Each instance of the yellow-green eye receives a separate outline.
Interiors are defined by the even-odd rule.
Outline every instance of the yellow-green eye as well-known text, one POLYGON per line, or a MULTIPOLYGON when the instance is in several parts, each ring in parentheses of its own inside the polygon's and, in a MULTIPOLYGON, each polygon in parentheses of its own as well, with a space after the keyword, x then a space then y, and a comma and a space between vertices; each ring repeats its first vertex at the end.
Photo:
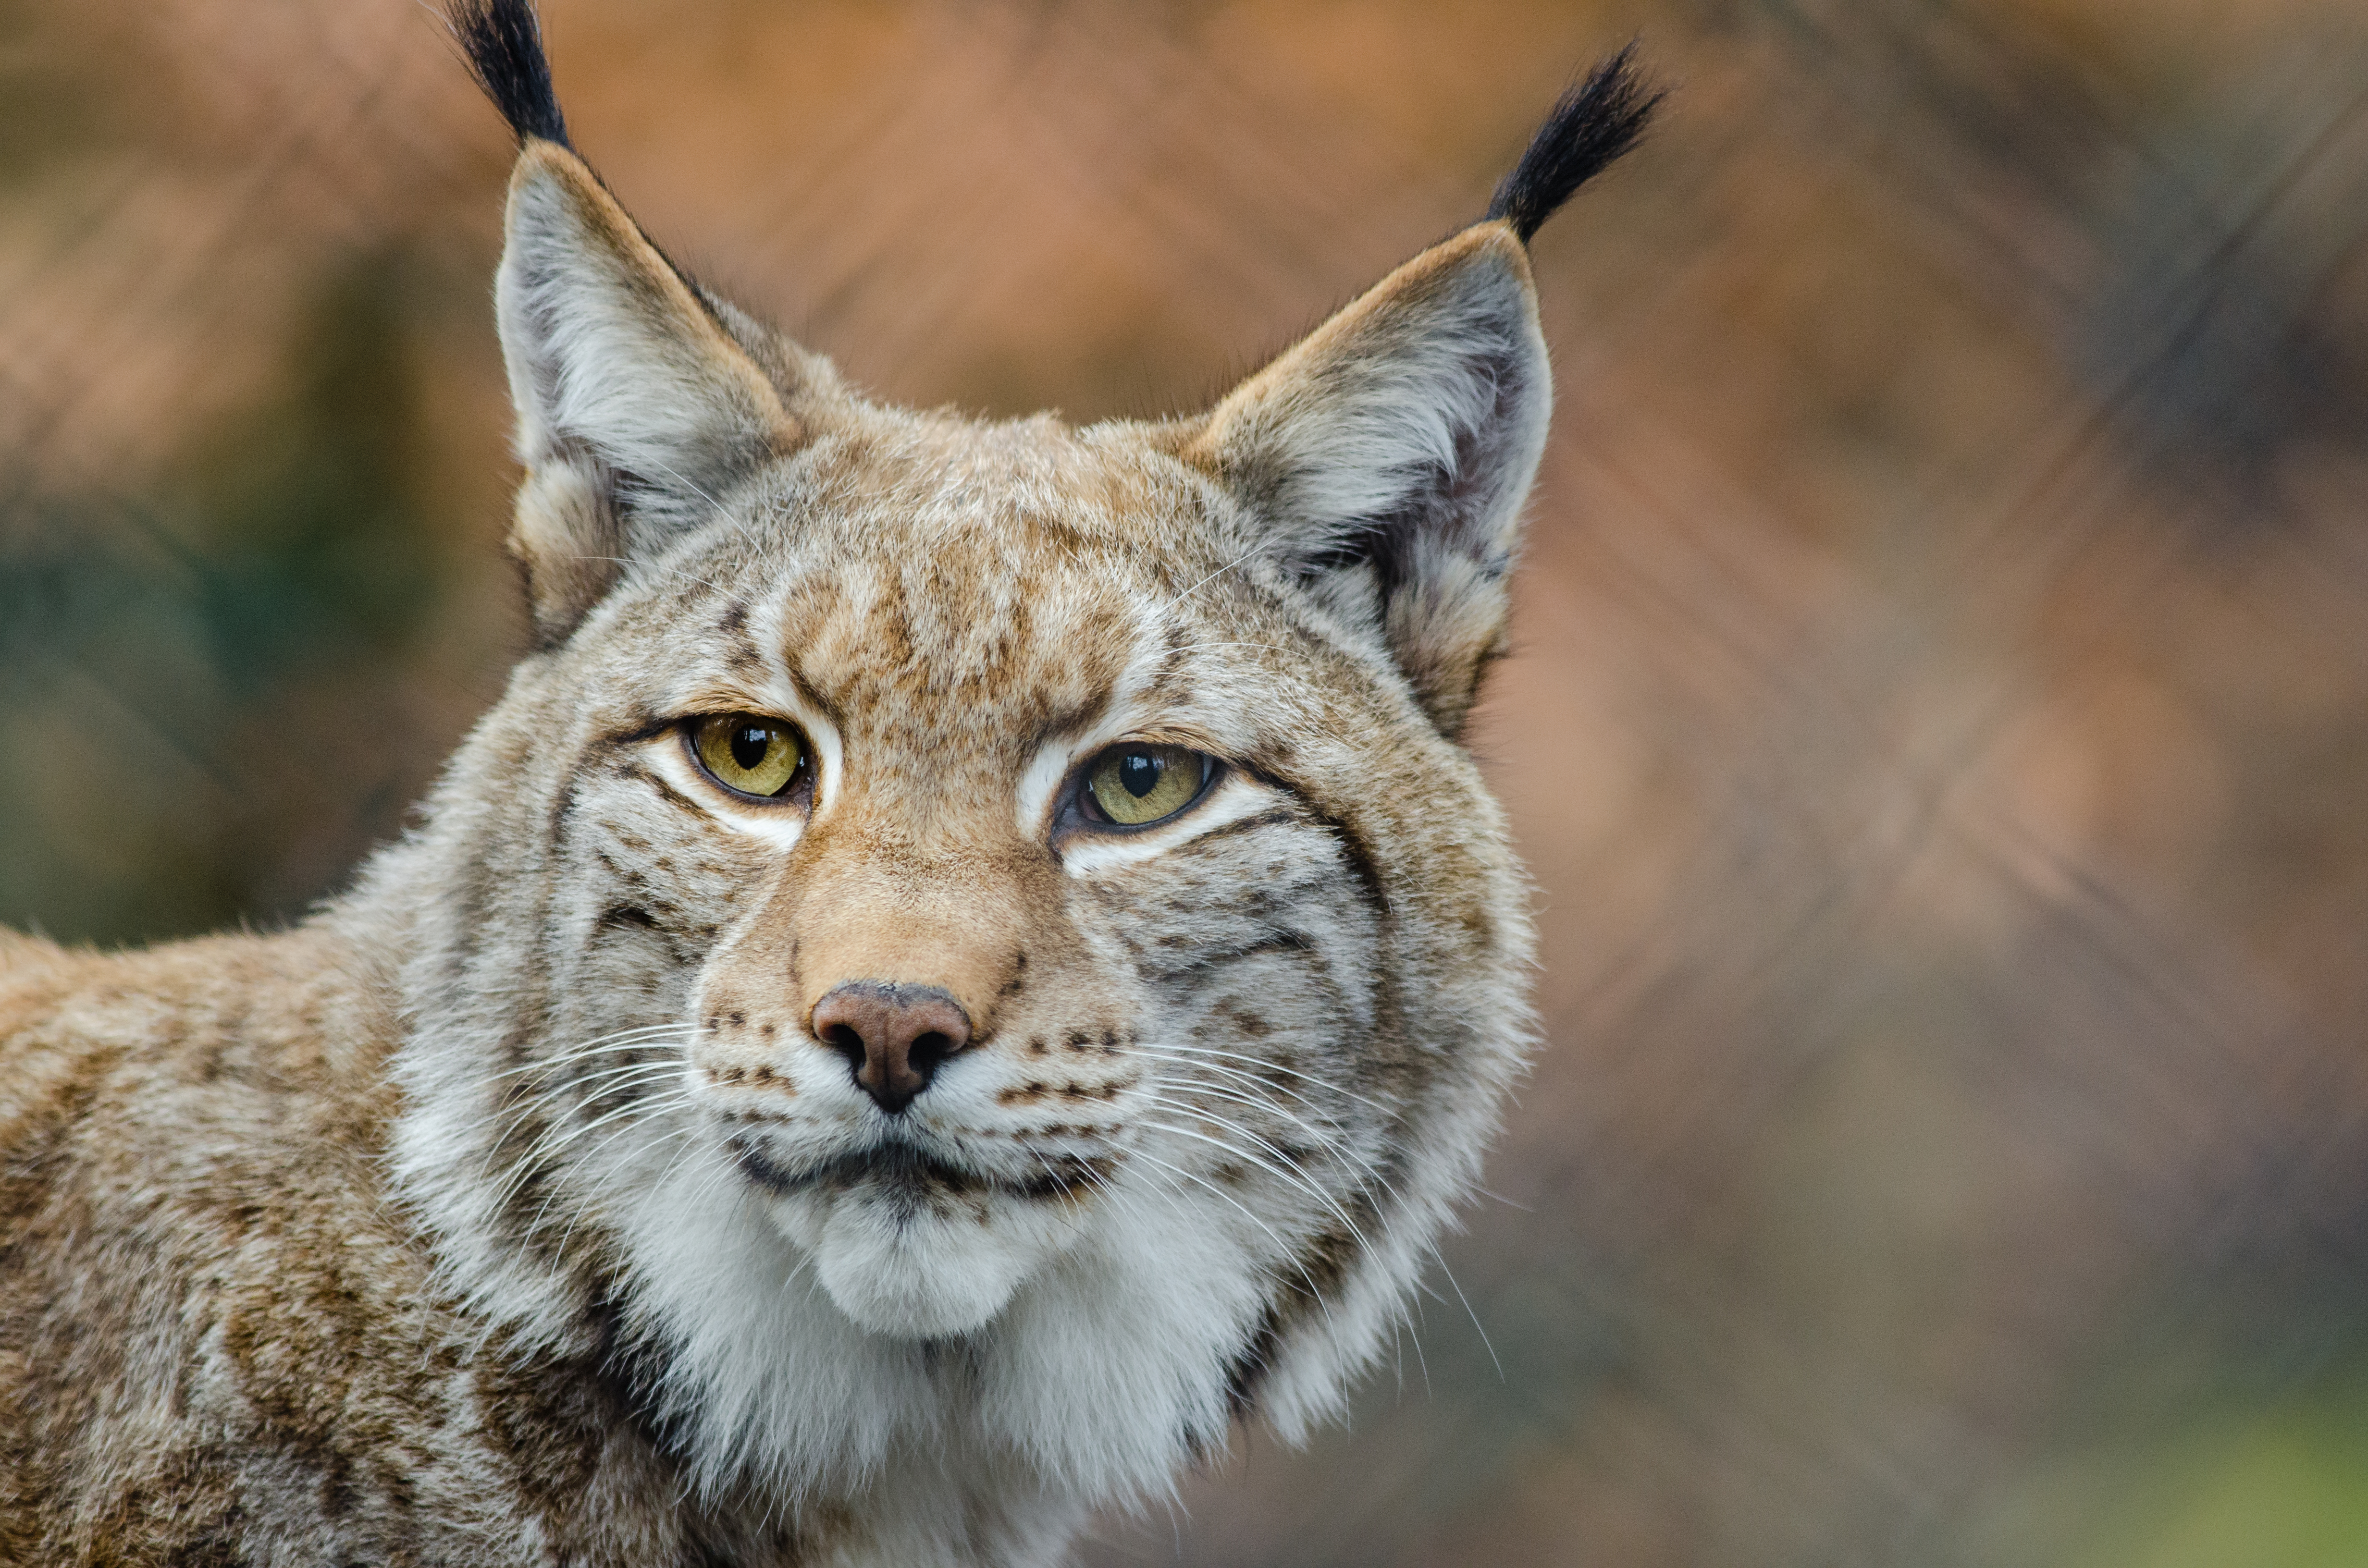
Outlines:
POLYGON ((751 796, 770 797, 783 793, 796 778, 804 753, 795 732, 783 722, 743 713, 710 715, 694 722, 691 732, 692 745, 701 764, 716 780, 730 789, 751 796))
POLYGON ((1168 817, 1187 806, 1199 795, 1209 773, 1207 757, 1179 746, 1130 743, 1111 749, 1096 759, 1087 778, 1087 792, 1094 808, 1110 823, 1130 826, 1145 824, 1168 817))

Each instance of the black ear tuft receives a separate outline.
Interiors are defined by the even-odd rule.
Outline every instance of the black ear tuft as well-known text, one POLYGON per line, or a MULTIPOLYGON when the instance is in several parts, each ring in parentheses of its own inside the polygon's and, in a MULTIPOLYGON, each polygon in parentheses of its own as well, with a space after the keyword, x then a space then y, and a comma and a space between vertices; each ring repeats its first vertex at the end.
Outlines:
POLYGON ((563 114, 558 105, 532 0, 453 0, 447 18, 475 77, 521 142, 537 138, 570 147, 563 114))
POLYGON ((1634 146, 1663 95, 1651 87, 1634 67, 1634 41, 1603 62, 1557 101, 1513 171, 1499 184, 1484 220, 1507 219, 1524 244, 1578 187, 1634 146))

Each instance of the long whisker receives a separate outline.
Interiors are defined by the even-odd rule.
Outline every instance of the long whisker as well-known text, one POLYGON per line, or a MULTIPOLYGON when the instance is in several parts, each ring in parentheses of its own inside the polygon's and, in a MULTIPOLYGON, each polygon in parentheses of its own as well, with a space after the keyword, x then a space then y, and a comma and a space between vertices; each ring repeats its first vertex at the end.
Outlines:
POLYGON ((1309 1295, 1325 1312, 1328 1321, 1332 1318, 1332 1308, 1297 1252, 1282 1236, 1233 1196, 1201 1176, 1148 1153, 1138 1146, 1129 1152, 1130 1160, 1138 1160, 1206 1188, 1267 1233, 1278 1248, 1279 1256, 1290 1260, 1295 1267, 1309 1295))
MULTIPOLYGON (((1347 1143, 1342 1134, 1314 1126, 1279 1106, 1267 1101, 1228 1092, 1221 1086, 1203 1083, 1170 1083, 1169 1087, 1187 1087, 1215 1094, 1273 1114, 1306 1133, 1322 1152, 1348 1165, 1360 1178, 1379 1185, 1395 1199, 1402 1197, 1372 1161, 1347 1143)), ((1212 1125, 1249 1137, 1278 1158, 1290 1164, 1291 1156, 1269 1138, 1203 1106, 1150 1092, 1147 1096, 1157 1103, 1201 1118, 1212 1125)))
POLYGON ((1217 1138, 1170 1124, 1145 1119, 1142 1125, 1211 1144, 1237 1158, 1248 1161, 1281 1179, 1296 1186, 1327 1208, 1349 1230, 1360 1247, 1372 1250, 1372 1243, 1336 1200, 1302 1174, 1270 1164, 1247 1151, 1217 1138))
MULTIPOLYGON (((1138 1041, 1134 1048, 1147 1054, 1167 1054, 1173 1056, 1200 1056, 1222 1059, 1286 1074, 1364 1106, 1391 1119, 1397 1118, 1398 1110, 1328 1081, 1267 1058, 1225 1051, 1201 1044, 1175 1040, 1138 1041)), ((1286 1091, 1312 1105, 1305 1096, 1296 1091, 1286 1091)))
MULTIPOLYGON (((657 1178, 646 1185, 642 1195, 644 1203, 655 1199, 673 1179, 683 1165, 711 1146, 693 1137, 689 1139, 657 1178)), ((729 1165, 719 1165, 692 1194, 694 1198, 702 1197, 707 1189, 712 1187, 720 1175, 729 1174, 729 1165)), ((681 1131, 685 1133, 695 1133, 700 1130, 695 1122, 686 1125, 681 1131)))
POLYGON ((1208 583, 1237 567, 1259 551, 1261 544, 1254 543, 1239 555, 1206 574, 1175 596, 1155 612, 1156 619, 1162 619, 1208 583))
POLYGON ((548 1130, 529 1146, 529 1153, 556 1153, 583 1137, 612 1122, 638 1112, 654 1111, 659 1108, 691 1103, 688 1091, 677 1089, 670 1093, 646 1097, 637 1096, 586 1123, 571 1127, 563 1124, 548 1130))
POLYGON ((1441 1270, 1477 1332, 1497 1370, 1501 1383, 1505 1381, 1504 1369, 1485 1326, 1435 1245, 1431 1248, 1432 1256, 1438 1258, 1441 1270))
MULTIPOLYGON (((541 1152, 553 1156, 571 1142, 621 1117, 641 1113, 638 1119, 609 1133, 589 1153, 596 1153, 616 1139, 636 1130, 638 1121, 692 1103, 689 1095, 679 1093, 669 1096, 659 1096, 648 1100, 637 1100, 581 1128, 570 1130, 566 1136, 541 1152)), ((559 1186, 555 1183, 529 1225, 529 1232, 540 1230, 551 1206, 560 1196, 559 1186)), ((669 1137, 689 1130, 680 1126, 668 1133, 669 1137)), ((576 1219, 571 1218, 566 1234, 571 1234, 576 1219)))
MULTIPOLYGON (((637 1061, 588 1076, 573 1077, 546 1087, 513 1104, 501 1107, 469 1129, 472 1134, 492 1133, 477 1173, 480 1180, 491 1177, 494 1162, 501 1156, 512 1134, 540 1110, 567 1096, 570 1091, 646 1070, 653 1077, 681 1070, 679 1060, 637 1061)), ((513 1184, 506 1181, 496 1194, 496 1202, 507 1203, 513 1184)))
MULTIPOLYGON (((1272 1115, 1311 1140, 1328 1155, 1349 1166, 1362 1180, 1377 1185, 1395 1200, 1403 1203, 1406 1199, 1377 1161, 1356 1147, 1342 1129, 1319 1126, 1269 1098, 1190 1076, 1162 1080, 1171 1088, 1222 1096, 1226 1100, 1272 1115)), ((1240 1078, 1264 1088, 1272 1086, 1216 1064, 1204 1062, 1193 1065, 1240 1078)))
MULTIPOLYGON (((1294 1123, 1313 1137, 1330 1145, 1335 1155, 1353 1162, 1364 1176, 1382 1187, 1396 1202, 1406 1202, 1405 1196, 1375 1163, 1354 1152, 1331 1143, 1315 1128, 1292 1115, 1280 1105, 1269 1104, 1263 1108, 1294 1123)), ((1480 1338, 1502 1379, 1502 1365, 1485 1325, 1436 1244, 1429 1249, 1480 1338)), ((1247 1080, 1290 1095, 1315 1108, 1304 1096, 1284 1085, 1273 1085, 1252 1074, 1206 1060, 1196 1065, 1238 1079, 1247 1080)), ((1244 1061, 1258 1060, 1209 1047, 1159 1044, 1141 1048, 1155 1055, 1172 1050, 1177 1055, 1189 1054, 1209 1057, 1231 1057, 1244 1061)), ((1265 1064, 1311 1082, 1322 1082, 1278 1063, 1265 1064)), ((1418 1361, 1423 1363, 1423 1373, 1428 1387, 1428 1373, 1418 1334, 1414 1341, 1418 1361)), ((1190 1085, 1206 1092, 1224 1092, 1216 1085, 1204 1083, 1190 1085)), ((1350 1091, 1336 1090, 1346 1095, 1350 1091)))
POLYGON ((695 1025, 678 1022, 620 1030, 487 1076, 487 1083, 534 1073, 546 1071, 594 1056, 649 1045, 658 1037, 679 1033, 687 1038, 698 1032, 695 1025))
MULTIPOLYGON (((516 1156, 514 1168, 496 1191, 496 1202, 507 1203, 520 1186, 546 1165, 547 1159, 581 1136, 636 1108, 670 1103, 666 1096, 655 1102, 637 1096, 589 1124, 572 1127, 561 1121, 537 1134, 516 1156)), ((611 1084, 609 1092, 633 1087, 645 1081, 662 1081, 681 1072, 679 1062, 635 1062, 599 1076, 624 1079, 622 1084, 611 1084), (640 1073, 639 1079, 624 1075, 640 1073)), ((504 1141, 539 1103, 546 1103, 564 1091, 564 1087, 539 1096, 510 1117, 499 1135, 504 1141)), ((500 1151, 499 1142, 487 1156, 488 1162, 500 1151)))
POLYGON ((676 1057, 642 1059, 605 1068, 599 1072, 575 1075, 545 1087, 514 1103, 510 1111, 534 1108, 568 1096, 586 1102, 599 1098, 610 1091, 595 1088, 617 1079, 644 1073, 655 1074, 678 1074, 684 1070, 684 1061, 676 1057))
MULTIPOLYGON (((686 1138, 696 1131, 696 1123, 685 1122, 666 1131, 658 1137, 649 1142, 645 1148, 657 1149, 677 1139, 686 1138)), ((581 1206, 570 1218, 559 1239, 556 1250, 564 1256, 575 1227, 588 1210, 588 1206, 581 1206)), ((613 1131, 594 1149, 594 1154, 620 1136, 635 1130, 636 1122, 613 1131)), ((533 1225, 539 1229, 543 1211, 540 1210, 533 1225)), ((544 1207, 546 1211, 552 1199, 547 1199, 544 1207)), ((555 1187, 552 1198, 558 1196, 555 1187)))
POLYGON ((569 1097, 586 1104, 633 1085, 643 1078, 659 1079, 682 1072, 682 1064, 678 1060, 637 1061, 552 1085, 505 1108, 479 1127, 493 1126, 499 1140, 505 1140, 534 1113, 569 1097))
MULTIPOLYGON (((1373 1170, 1372 1163, 1353 1148, 1345 1131, 1336 1126, 1322 1126, 1268 1097, 1247 1090, 1190 1075, 1160 1080, 1167 1087, 1219 1096, 1232 1103, 1263 1111, 1279 1119, 1342 1158, 1351 1160, 1369 1170, 1373 1170)), ((1200 1064, 1216 1072, 1230 1072, 1211 1064, 1200 1064)), ((1257 1083, 1244 1074, 1229 1074, 1244 1081, 1257 1083)))

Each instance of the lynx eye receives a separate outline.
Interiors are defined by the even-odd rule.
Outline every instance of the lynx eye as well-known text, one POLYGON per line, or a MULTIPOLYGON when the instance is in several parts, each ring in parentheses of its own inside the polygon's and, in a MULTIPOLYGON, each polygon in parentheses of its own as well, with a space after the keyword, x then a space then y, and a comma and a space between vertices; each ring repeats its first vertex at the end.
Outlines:
POLYGON ((1178 746, 1129 743, 1102 753, 1090 767, 1082 793, 1088 815, 1120 826, 1142 826, 1174 815, 1199 797, 1212 770, 1212 760, 1201 754, 1178 746))
POLYGON ((794 730, 780 721, 743 713, 709 715, 695 721, 690 727, 691 747, 704 769, 720 784, 740 794, 771 799, 784 794, 796 779, 805 753, 794 730))

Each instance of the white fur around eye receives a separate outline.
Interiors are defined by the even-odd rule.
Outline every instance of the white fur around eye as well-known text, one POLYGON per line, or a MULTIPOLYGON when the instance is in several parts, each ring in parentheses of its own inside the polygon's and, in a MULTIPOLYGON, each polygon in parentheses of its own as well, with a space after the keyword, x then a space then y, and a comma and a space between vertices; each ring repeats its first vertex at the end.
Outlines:
POLYGON ((1079 831, 1062 846, 1061 859, 1069 875, 1082 877, 1151 859, 1206 833, 1252 815, 1274 803, 1274 790, 1238 770, 1227 770, 1200 800, 1163 823, 1129 832, 1079 831))
POLYGON ((807 814, 786 805, 761 805, 734 800, 696 766, 679 731, 669 731, 649 743, 651 769, 680 794, 705 806, 714 819, 784 854, 793 848, 803 835, 807 814))
POLYGON ((757 690, 752 710, 792 720, 809 742, 815 776, 814 811, 817 815, 836 802, 844 780, 844 750, 841 736, 817 705, 810 701, 791 675, 780 651, 786 642, 781 625, 782 607, 778 598, 759 606, 751 619, 751 643, 763 660, 768 673, 757 690))
POLYGON ((1057 794, 1083 753, 1081 744, 1074 739, 1055 739, 1042 745, 1020 779, 1017 792, 1017 824, 1023 836, 1032 838, 1050 833, 1058 804, 1057 794))

